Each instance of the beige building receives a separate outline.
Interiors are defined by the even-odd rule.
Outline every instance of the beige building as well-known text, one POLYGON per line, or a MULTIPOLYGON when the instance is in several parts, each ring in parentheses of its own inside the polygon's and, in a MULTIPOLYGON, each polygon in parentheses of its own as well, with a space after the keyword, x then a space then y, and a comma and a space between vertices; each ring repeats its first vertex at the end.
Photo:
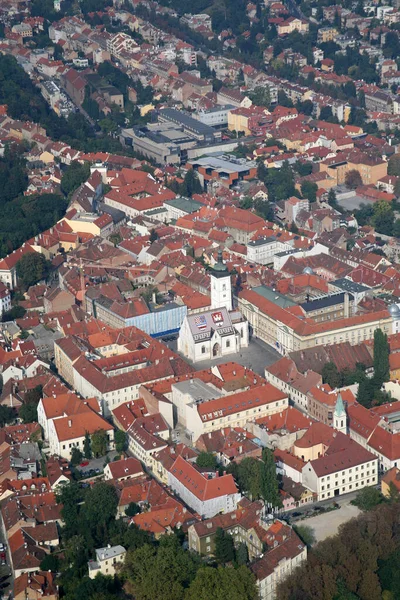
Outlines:
POLYGON ((74 377, 73 364, 79 359, 82 354, 82 352, 72 337, 68 336, 55 341, 54 346, 54 351, 55 363, 59 374, 70 386, 74 387, 74 377))
POLYGON ((296 31, 300 33, 304 34, 308 33, 309 29, 309 25, 307 21, 303 19, 301 19, 294 17, 290 17, 278 25, 278 35, 282 36, 283 35, 287 35, 296 31))
POLYGON ((323 27, 318 29, 318 35, 317 39, 318 43, 325 43, 330 41, 334 41, 338 33, 337 29, 333 27, 323 27))
POLYGON ((116 570, 119 565, 122 565, 125 559, 126 550, 122 545, 112 546, 109 545, 104 548, 96 549, 96 559, 88 562, 89 578, 94 579, 99 573, 105 576, 113 576, 116 574, 116 570))
POLYGON ((374 185, 381 179, 387 175, 387 171, 388 163, 384 159, 354 151, 341 157, 340 152, 337 157, 328 159, 320 163, 320 171, 327 173, 329 177, 335 180, 335 185, 340 185, 345 183, 346 175, 348 171, 355 170, 359 172, 364 185, 374 185))
POLYGON ((300 318, 288 310, 280 307, 252 290, 245 290, 240 294, 238 307, 244 317, 248 320, 254 335, 275 348, 283 355, 293 351, 302 350, 319 345, 328 345, 345 342, 355 345, 373 338, 375 330, 379 328, 386 334, 392 333, 398 321, 394 322, 387 309, 366 314, 357 315, 330 321, 316 322, 311 319, 300 318))

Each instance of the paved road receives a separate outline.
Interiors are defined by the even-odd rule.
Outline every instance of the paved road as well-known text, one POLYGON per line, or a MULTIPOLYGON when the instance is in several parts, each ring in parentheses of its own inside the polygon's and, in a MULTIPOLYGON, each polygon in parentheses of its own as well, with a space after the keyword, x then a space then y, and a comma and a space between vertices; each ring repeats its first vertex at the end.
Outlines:
MULTIPOLYGON (((89 465, 83 466, 78 465, 77 470, 81 471, 88 471, 92 469, 98 469, 102 472, 104 469, 105 457, 102 457, 98 458, 92 458, 91 460, 87 461, 89 465)), ((108 452, 108 456, 110 460, 112 462, 117 454, 115 450, 108 452)), ((85 460, 84 458, 82 462, 86 462, 86 458, 85 460)))

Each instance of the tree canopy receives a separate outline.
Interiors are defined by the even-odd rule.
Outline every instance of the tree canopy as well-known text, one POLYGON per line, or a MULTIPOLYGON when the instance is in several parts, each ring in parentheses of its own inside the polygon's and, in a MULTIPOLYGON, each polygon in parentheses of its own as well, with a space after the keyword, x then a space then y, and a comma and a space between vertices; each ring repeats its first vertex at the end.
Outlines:
POLYGON ((202 451, 197 457, 196 462, 196 464, 200 467, 212 469, 215 469, 217 465, 216 457, 211 453, 202 451))
POLYGON ((36 252, 30 252, 23 255, 17 263, 16 268, 17 276, 20 283, 24 288, 27 288, 46 278, 49 272, 50 264, 43 255, 36 252))
POLYGON ((81 184, 87 180, 90 174, 90 167, 89 163, 80 164, 79 162, 73 161, 66 169, 63 174, 61 182, 61 188, 65 195, 67 196, 75 191, 81 184))
MULTIPOLYGON (((397 533, 400 507, 398 503, 379 504, 375 509, 376 501, 363 504, 363 508, 366 512, 342 525, 337 535, 315 545, 309 552, 308 559, 277 587, 277 600, 340 600, 344 599, 365 600, 380 600, 384 598, 398 598, 400 575, 399 563, 400 551, 400 543, 397 533)), ((366 488, 361 495, 380 495, 377 490, 366 488)))

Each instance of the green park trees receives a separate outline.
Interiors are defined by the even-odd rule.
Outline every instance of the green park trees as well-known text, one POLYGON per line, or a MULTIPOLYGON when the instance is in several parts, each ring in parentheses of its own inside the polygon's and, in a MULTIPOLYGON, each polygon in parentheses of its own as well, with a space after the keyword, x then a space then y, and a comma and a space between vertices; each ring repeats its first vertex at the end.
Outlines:
POLYGON ((89 163, 80 164, 80 163, 76 161, 72 161, 70 165, 66 169, 63 174, 61 184, 61 188, 65 195, 67 196, 75 191, 83 182, 87 180, 90 174, 90 167, 89 163))
POLYGON ((47 277, 50 269, 50 264, 43 255, 33 251, 23 255, 17 263, 16 268, 17 276, 20 284, 26 289, 47 277))
POLYGON ((224 564, 231 562, 235 559, 235 550, 234 541, 232 536, 221 528, 217 528, 215 538, 215 557, 218 562, 224 564))
POLYGON ((202 451, 197 457, 196 462, 197 466, 201 467, 202 468, 208 468, 214 470, 215 470, 217 466, 217 462, 215 456, 211 453, 202 451))
POLYGON ((106 431, 102 429, 99 429, 93 433, 91 437, 91 449, 93 454, 96 458, 104 456, 107 452, 108 444, 108 440, 106 431))
POLYGON ((217 569, 210 567, 203 567, 197 571, 196 576, 185 595, 184 600, 210 600, 211 598, 215 600, 256 600, 258 597, 254 576, 245 566, 241 566, 236 569, 229 569, 221 567, 217 569))
POLYGON ((264 447, 261 460, 249 457, 242 460, 239 464, 233 463, 228 467, 227 471, 233 474, 241 490, 254 500, 261 498, 271 507, 276 508, 281 507, 281 501, 279 493, 279 488, 274 459, 272 451, 264 447))
POLYGON ((390 371, 389 362, 389 346, 387 334, 383 333, 381 329, 377 329, 374 333, 374 378, 377 386, 381 387, 384 382, 389 380, 390 371))

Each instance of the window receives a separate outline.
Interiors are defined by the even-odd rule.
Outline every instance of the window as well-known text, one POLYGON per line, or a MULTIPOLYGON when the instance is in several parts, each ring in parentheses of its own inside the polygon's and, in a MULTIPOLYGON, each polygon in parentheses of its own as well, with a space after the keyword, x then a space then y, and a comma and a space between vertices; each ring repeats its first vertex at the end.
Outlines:
POLYGON ((201 350, 202 354, 205 354, 206 350, 205 346, 202 346, 201 350))
POLYGON ((226 347, 229 348, 230 346, 230 340, 227 340, 226 343, 226 347))

